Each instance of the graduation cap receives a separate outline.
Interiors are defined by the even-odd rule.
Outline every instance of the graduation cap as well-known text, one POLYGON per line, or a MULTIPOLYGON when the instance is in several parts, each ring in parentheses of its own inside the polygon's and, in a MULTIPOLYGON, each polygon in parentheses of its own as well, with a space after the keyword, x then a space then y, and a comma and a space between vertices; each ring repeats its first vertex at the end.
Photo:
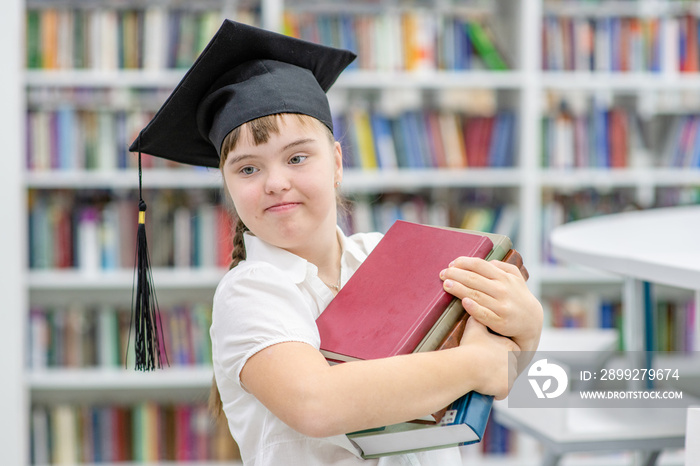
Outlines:
POLYGON ((339 75, 357 57, 352 52, 316 44, 229 20, 225 21, 159 110, 128 149, 139 154, 139 221, 137 237, 137 273, 132 309, 132 320, 135 333, 136 369, 150 370, 161 366, 162 333, 150 269, 145 231, 145 203, 142 197, 141 152, 190 165, 219 168, 221 143, 231 131, 249 121, 265 116, 282 113, 299 113, 316 118, 332 130, 332 118, 326 94, 339 75))

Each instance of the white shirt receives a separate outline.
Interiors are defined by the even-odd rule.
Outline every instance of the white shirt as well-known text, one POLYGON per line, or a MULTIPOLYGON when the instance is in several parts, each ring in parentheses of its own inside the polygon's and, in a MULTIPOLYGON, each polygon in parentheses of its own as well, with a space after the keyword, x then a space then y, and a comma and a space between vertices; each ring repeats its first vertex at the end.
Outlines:
MULTIPOLYGON (((239 445, 243 462, 247 466, 287 465, 292 466, 350 465, 377 466, 419 465, 444 466, 462 464, 459 449, 451 448, 413 454, 389 456, 374 460, 362 460, 345 435, 322 438, 312 438, 295 431, 280 420, 242 386, 240 379, 241 370, 249 358, 266 347, 283 342, 304 342, 318 349, 321 343, 315 320, 335 296, 317 275, 317 267, 302 258, 246 233, 244 238, 246 247, 246 259, 225 275, 218 286, 214 298, 211 332, 214 372, 231 433, 239 445)), ((382 237, 379 233, 357 234, 347 238, 338 227, 342 249, 341 264, 341 283, 345 284, 382 237)))

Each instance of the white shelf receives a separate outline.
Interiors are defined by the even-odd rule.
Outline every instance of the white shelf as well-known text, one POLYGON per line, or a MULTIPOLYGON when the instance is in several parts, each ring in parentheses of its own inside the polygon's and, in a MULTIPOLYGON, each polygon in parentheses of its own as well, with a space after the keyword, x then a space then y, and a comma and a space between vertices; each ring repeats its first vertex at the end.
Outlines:
POLYGON ((658 168, 594 169, 544 169, 539 173, 542 187, 565 188, 573 188, 596 187, 600 188, 654 186, 660 187, 690 185, 700 185, 700 170, 696 169, 669 168, 659 167, 658 168))
POLYGON ((342 74, 334 85, 333 89, 393 89, 402 88, 413 89, 417 88, 426 89, 482 88, 487 89, 518 89, 522 88, 525 76, 522 72, 514 71, 491 72, 487 71, 446 71, 406 72, 380 72, 357 71, 342 74))
POLYGON ((171 366, 148 372, 136 371, 133 367, 122 368, 48 369, 27 372, 25 381, 34 402, 51 403, 88 403, 101 404, 108 403, 129 404, 148 399, 153 399, 159 402, 205 402, 212 382, 213 372, 212 367, 187 367, 171 366))
MULTIPOLYGON (((405 88, 446 89, 472 87, 488 89, 519 89, 523 84, 524 73, 517 71, 490 72, 486 71, 459 71, 391 72, 349 71, 340 77, 332 89, 362 89, 405 88)), ((25 84, 29 87, 76 87, 99 88, 103 87, 116 88, 174 88, 182 78, 186 70, 168 70, 55 70, 51 71, 35 70, 25 70, 25 84)))
MULTIPOLYGON (((377 192, 392 189, 408 190, 425 188, 491 186, 498 187, 516 187, 520 185, 523 176, 521 170, 514 168, 493 169, 489 168, 469 168, 462 170, 436 169, 408 169, 365 171, 354 169, 345 170, 343 184, 344 192, 377 192)), ((35 189, 136 189, 138 185, 138 175, 135 169, 109 171, 42 171, 30 172, 25 175, 25 186, 35 189)), ((214 189, 222 189, 222 177, 217 169, 151 169, 142 171, 145 188, 162 188, 185 189, 191 188, 214 189)))
POLYGON ((34 391, 43 390, 61 390, 104 391, 137 389, 164 390, 180 388, 209 388, 213 374, 212 367, 169 367, 161 370, 149 372, 142 372, 131 369, 110 369, 106 368, 84 369, 50 369, 30 371, 26 378, 27 385, 34 391))
MULTIPOLYGON (((30 271, 27 278, 27 284, 31 290, 70 292, 94 290, 131 290, 134 278, 134 270, 117 270, 94 273, 89 273, 79 270, 47 270, 45 271, 30 271)), ((152 271, 153 279, 159 289, 165 290, 172 289, 186 289, 215 288, 218 283, 226 272, 226 269, 176 269, 154 268, 152 271)))
POLYGON ((418 189, 427 188, 464 187, 518 187, 523 177, 521 170, 509 168, 497 169, 468 168, 463 170, 433 169, 419 169, 381 170, 371 171, 349 170, 344 172, 343 189, 348 192, 373 192, 399 189, 408 191, 418 189))
POLYGON ((550 285, 577 284, 622 284, 622 278, 616 275, 599 271, 594 269, 580 267, 556 265, 544 265, 539 269, 540 280, 543 284, 550 285))
POLYGON ((622 72, 616 73, 594 72, 563 72, 550 71, 541 73, 541 84, 544 89, 574 90, 581 91, 655 91, 682 90, 700 90, 700 74, 674 73, 644 73, 622 72))
POLYGON ((152 71, 136 70, 25 70, 24 75, 25 85, 29 87, 98 87, 121 88, 129 87, 146 88, 174 88, 184 75, 186 70, 156 70, 152 71))
MULTIPOLYGON (((138 171, 134 169, 120 170, 88 171, 83 170, 67 171, 33 171, 25 174, 25 183, 27 187, 37 189, 130 189, 138 189, 138 171)), ((221 175, 219 169, 143 169, 144 186, 148 189, 153 188, 178 188, 182 189, 195 188, 213 189, 222 187, 221 175)))

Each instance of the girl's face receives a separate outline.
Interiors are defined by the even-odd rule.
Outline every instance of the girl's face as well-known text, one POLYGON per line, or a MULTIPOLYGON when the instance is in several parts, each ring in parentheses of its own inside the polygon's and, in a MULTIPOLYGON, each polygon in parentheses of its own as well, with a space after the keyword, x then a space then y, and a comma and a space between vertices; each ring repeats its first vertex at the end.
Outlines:
POLYGON ((243 125, 237 145, 228 153, 222 169, 225 183, 238 215, 252 233, 264 241, 298 254, 305 254, 316 245, 327 245, 324 236, 331 231, 335 239, 336 211, 336 183, 342 180, 342 154, 339 142, 332 142, 325 127, 315 119, 307 118, 303 123, 297 115, 278 115, 279 133, 271 132, 267 141, 256 146, 247 125, 243 125))

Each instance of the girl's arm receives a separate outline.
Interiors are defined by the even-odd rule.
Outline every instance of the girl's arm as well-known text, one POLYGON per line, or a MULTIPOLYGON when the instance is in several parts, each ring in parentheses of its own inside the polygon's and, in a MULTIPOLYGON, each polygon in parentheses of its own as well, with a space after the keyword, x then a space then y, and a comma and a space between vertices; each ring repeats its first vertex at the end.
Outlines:
POLYGON ((277 416, 297 431, 310 436, 323 437, 406 421, 427 415, 440 409, 470 390, 474 390, 500 398, 506 396, 515 378, 516 364, 514 353, 519 351, 518 346, 510 339, 489 333, 487 328, 474 319, 469 319, 460 347, 451 349, 375 360, 351 362, 330 366, 320 352, 308 344, 291 342, 271 346, 257 353, 248 360, 241 373, 241 379, 246 388, 277 416))

